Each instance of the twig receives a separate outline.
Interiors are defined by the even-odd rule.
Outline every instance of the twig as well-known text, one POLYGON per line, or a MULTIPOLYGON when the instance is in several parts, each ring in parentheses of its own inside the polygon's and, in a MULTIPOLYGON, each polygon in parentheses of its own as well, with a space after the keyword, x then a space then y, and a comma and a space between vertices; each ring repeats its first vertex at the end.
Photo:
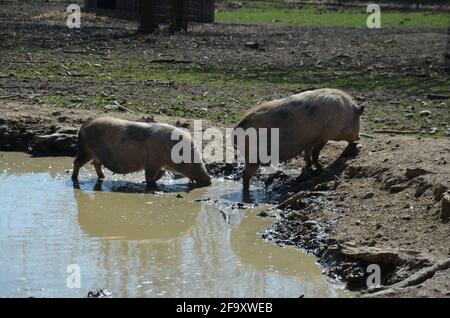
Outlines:
POLYGON ((372 131, 375 133, 381 133, 398 134, 415 134, 420 132, 416 130, 403 130, 385 129, 377 129, 372 131))
POLYGON ((360 136, 371 139, 375 139, 377 137, 363 133, 360 133, 360 136))
POLYGON ((64 65, 60 65, 61 68, 68 72, 70 72, 69 68, 64 65))
POLYGON ((306 204, 302 201, 300 200, 305 196, 304 192, 299 192, 288 198, 279 204, 276 208, 279 209, 284 209, 292 207, 295 204, 297 204, 297 207, 300 208, 305 208, 306 206, 306 204))
POLYGON ((113 102, 113 103, 117 108, 118 109, 121 111, 126 111, 132 113, 134 113, 134 111, 122 105, 116 101, 113 102))
POLYGON ((367 291, 373 294, 369 295, 372 297, 385 295, 391 292, 396 289, 406 288, 406 287, 418 285, 430 278, 434 276, 437 271, 444 270, 450 267, 450 259, 444 259, 446 260, 441 260, 437 262, 432 266, 424 268, 407 278, 395 284, 387 286, 383 286, 367 291))
POLYGON ((1 63, 5 63, 20 64, 29 64, 36 63, 34 64, 43 63, 48 63, 48 61, 4 61, 1 63))
POLYGON ((13 94, 15 95, 0 96, 0 99, 8 99, 20 97, 22 96, 19 94, 13 94))
POLYGON ((72 72, 69 68, 64 65, 59 65, 59 67, 60 67, 65 71, 66 75, 70 76, 79 77, 89 76, 89 74, 75 73, 72 72))
POLYGON ((193 62, 186 60, 177 60, 173 58, 166 58, 164 59, 159 59, 151 60, 150 63, 161 63, 178 64, 189 64, 193 62))
POLYGON ((101 55, 105 56, 109 54, 102 52, 86 51, 74 51, 62 50, 62 52, 69 54, 92 54, 101 55))
POLYGON ((427 95, 427 98, 432 100, 445 99, 449 99, 450 97, 450 95, 439 94, 435 94, 431 93, 427 95))
POLYGON ((89 76, 89 74, 83 74, 77 73, 67 72, 67 75, 77 77, 82 77, 89 76))

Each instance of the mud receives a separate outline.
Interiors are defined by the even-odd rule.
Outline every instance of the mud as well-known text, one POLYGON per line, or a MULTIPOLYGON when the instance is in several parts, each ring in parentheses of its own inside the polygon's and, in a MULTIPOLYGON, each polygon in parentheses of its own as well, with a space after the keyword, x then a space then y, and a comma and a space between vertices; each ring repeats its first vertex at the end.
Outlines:
POLYGON ((94 168, 83 169, 80 179, 80 188, 74 188, 67 172, 71 165, 71 158, 34 158, 22 153, 2 152, 0 156, 0 189, 2 205, 0 244, 2 251, 0 280, 2 287, 1 296, 36 297, 169 297, 263 297, 345 297, 348 293, 326 281, 313 256, 300 253, 292 248, 281 249, 261 238, 260 233, 274 221, 257 217, 258 212, 269 207, 262 192, 254 192, 254 203, 243 204, 239 184, 229 180, 216 180, 211 188, 189 190, 187 178, 176 179, 168 174, 159 184, 158 189, 150 193, 146 191, 143 174, 134 174, 123 177, 107 173, 105 182, 97 183, 94 168), (69 274, 65 269, 71 264, 77 264, 81 271, 81 287, 70 289, 65 284, 69 274))
MULTIPOLYGON (((450 228, 445 210, 445 193, 449 188, 448 156, 450 148, 449 140, 440 140, 401 138, 378 138, 374 139, 363 138, 358 146, 359 152, 355 157, 354 148, 349 152, 341 145, 328 145, 323 158, 329 165, 321 174, 307 172, 282 178, 282 182, 270 180, 269 192, 275 192, 280 198, 282 212, 274 212, 282 220, 269 228, 263 236, 276 242, 281 246, 292 245, 315 254, 330 277, 344 280, 349 289, 368 292, 367 279, 367 266, 374 263, 381 266, 382 285, 387 286, 398 284, 413 275, 449 258, 450 254, 449 238, 450 228), (347 253, 349 249, 360 249, 358 253, 347 253), (415 151, 419 146, 422 152, 415 151)), ((432 278, 440 289, 433 288, 429 295, 448 297, 448 270, 444 267, 432 278)), ((420 282, 408 287, 408 293, 400 288, 382 294, 382 296, 427 296, 424 286, 430 287, 432 283, 424 285, 420 282)), ((290 165, 303 164, 299 162, 290 165)))

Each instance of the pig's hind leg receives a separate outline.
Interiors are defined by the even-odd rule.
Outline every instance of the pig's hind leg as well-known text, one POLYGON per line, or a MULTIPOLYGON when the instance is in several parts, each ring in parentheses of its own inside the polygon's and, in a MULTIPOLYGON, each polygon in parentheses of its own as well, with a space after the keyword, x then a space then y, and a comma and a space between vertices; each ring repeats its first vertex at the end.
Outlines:
POLYGON ((99 179, 105 179, 105 175, 103 173, 102 169, 102 165, 98 160, 94 160, 93 163, 95 169, 99 179))
POLYGON ((320 153, 324 146, 326 145, 327 141, 326 141, 319 140, 315 142, 311 153, 312 158, 312 162, 316 167, 318 170, 322 170, 323 169, 322 165, 318 161, 320 153))
POLYGON ((161 179, 165 172, 165 170, 159 169, 146 169, 145 171, 145 175, 147 186, 147 187, 151 188, 156 186, 156 182, 160 179, 161 179))
POLYGON ((80 168, 93 159, 92 155, 82 148, 80 148, 79 147, 77 156, 74 162, 73 167, 72 180, 76 181, 78 178, 80 168))
POLYGON ((251 178, 255 175, 260 165, 256 164, 247 163, 242 173, 243 181, 243 187, 244 191, 248 191, 250 186, 250 182, 251 178))
POLYGON ((311 157, 312 147, 311 147, 304 149, 304 160, 306 164, 306 168, 309 169, 311 169, 312 165, 312 161, 311 157))

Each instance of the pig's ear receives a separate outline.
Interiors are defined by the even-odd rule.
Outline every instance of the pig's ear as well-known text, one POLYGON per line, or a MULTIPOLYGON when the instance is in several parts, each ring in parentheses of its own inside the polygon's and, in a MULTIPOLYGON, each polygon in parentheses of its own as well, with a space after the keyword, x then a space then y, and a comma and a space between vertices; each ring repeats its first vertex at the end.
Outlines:
POLYGON ((359 115, 362 115, 364 111, 365 108, 364 105, 359 105, 361 106, 357 106, 356 108, 359 115))

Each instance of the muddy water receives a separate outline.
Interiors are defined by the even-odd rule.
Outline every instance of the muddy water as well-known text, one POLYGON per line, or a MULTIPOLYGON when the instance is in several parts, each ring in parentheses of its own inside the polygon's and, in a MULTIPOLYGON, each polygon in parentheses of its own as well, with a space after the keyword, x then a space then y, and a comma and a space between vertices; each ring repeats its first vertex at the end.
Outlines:
MULTIPOLYGON (((110 291, 114 297, 297 297, 303 293, 306 297, 336 297, 347 295, 327 282, 316 265, 314 257, 302 254, 291 248, 280 248, 260 238, 260 233, 273 221, 257 217, 256 213, 268 207, 262 203, 264 195, 254 193, 254 200, 261 203, 246 209, 233 209, 232 204, 241 201, 240 184, 231 181, 215 180, 213 187, 187 192, 186 179, 172 180, 170 176, 163 179, 163 185, 154 193, 146 193, 142 174, 117 177, 109 174, 104 184, 97 184, 92 168, 83 169, 79 190, 74 188, 68 174, 72 158, 31 158, 23 153, 0 153, 0 297, 85 297, 88 291, 101 288, 110 291), (66 271, 70 263, 79 266, 81 288, 67 288, 67 279, 71 274, 66 271)), ((68 281, 76 284, 76 278, 68 281)))

